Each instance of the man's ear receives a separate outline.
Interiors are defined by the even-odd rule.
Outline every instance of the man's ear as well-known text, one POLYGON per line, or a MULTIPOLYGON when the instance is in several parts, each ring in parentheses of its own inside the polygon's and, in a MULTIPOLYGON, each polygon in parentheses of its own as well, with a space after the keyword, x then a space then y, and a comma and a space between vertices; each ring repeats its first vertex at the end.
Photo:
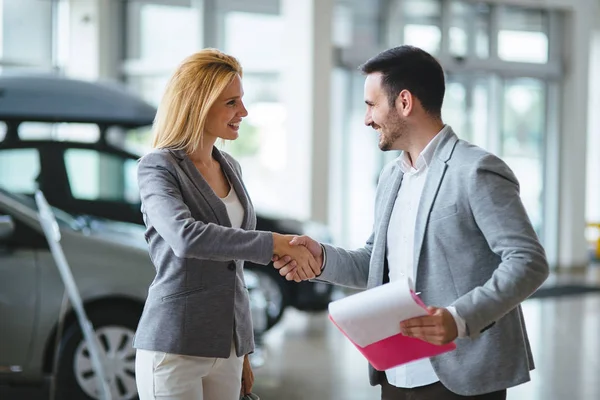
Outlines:
POLYGON ((407 117, 411 114, 414 104, 415 99, 409 91, 405 89, 401 91, 398 95, 396 99, 396 109, 399 114, 405 117, 407 117))

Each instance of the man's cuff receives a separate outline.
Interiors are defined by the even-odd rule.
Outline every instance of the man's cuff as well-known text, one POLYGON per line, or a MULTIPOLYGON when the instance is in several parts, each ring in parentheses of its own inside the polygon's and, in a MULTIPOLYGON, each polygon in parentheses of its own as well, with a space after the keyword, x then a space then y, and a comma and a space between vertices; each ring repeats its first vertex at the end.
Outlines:
POLYGON ((450 306, 446 308, 450 312, 454 319, 457 327, 458 335, 459 338, 464 338, 468 337, 466 330, 466 323, 464 319, 458 314, 455 307, 454 306, 450 306))
POLYGON ((325 248, 323 244, 320 244, 322 251, 322 256, 323 260, 321 268, 321 270, 322 272, 325 267, 327 259, 327 256, 325 248))

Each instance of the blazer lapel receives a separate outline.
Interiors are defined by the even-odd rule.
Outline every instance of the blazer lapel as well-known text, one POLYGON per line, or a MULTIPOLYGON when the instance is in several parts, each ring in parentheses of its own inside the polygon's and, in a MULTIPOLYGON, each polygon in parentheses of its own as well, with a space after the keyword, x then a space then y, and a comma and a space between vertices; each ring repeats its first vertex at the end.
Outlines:
POLYGON ((382 205, 385 208, 377 225, 373 252, 373 256, 378 258, 373 260, 373 265, 378 267, 381 266, 381 270, 377 270, 375 274, 370 274, 369 278, 368 287, 372 287, 382 285, 384 278, 384 266, 386 254, 387 240, 387 233, 392 212, 401 183, 402 182, 403 174, 399 166, 395 165, 391 173, 391 185, 387 186, 386 191, 383 196, 382 205))
POLYGON ((430 212, 442 182, 447 167, 446 163, 450 157, 455 145, 459 141, 454 133, 450 131, 450 134, 439 143, 430 164, 418 209, 415 227, 414 248, 414 267, 413 276, 418 276, 414 272, 418 272, 421 251, 428 220, 430 212))
MULTIPOLYGON (((191 160, 187 155, 184 150, 170 150, 179 161, 179 165, 184 172, 197 189, 201 196, 204 198, 211 208, 216 219, 220 225, 231 227, 231 223, 229 219, 225 204, 218 197, 191 160)), ((218 158, 217 161, 221 161, 218 158)))
POLYGON ((251 218, 252 214, 250 211, 250 201, 249 196, 243 183, 240 176, 237 173, 233 167, 215 146, 213 153, 213 155, 221 165, 222 169, 229 180, 244 210, 244 219, 241 228, 248 230, 251 225, 251 218))

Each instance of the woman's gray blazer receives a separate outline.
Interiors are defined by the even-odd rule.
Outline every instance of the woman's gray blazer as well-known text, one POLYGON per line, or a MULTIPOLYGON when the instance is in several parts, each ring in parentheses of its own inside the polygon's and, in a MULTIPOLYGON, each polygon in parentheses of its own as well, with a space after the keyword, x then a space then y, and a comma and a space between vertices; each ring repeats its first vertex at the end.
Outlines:
POLYGON ((239 164, 229 155, 214 148, 213 154, 238 195, 245 213, 241 229, 232 229, 225 205, 213 191, 184 151, 162 149, 154 150, 139 161, 138 178, 149 253, 158 273, 149 288, 148 296, 134 340, 134 348, 195 356, 227 358, 230 354, 232 341, 235 342, 237 355, 241 356, 254 350, 254 342, 248 295, 242 272, 244 260, 266 265, 270 262, 273 250, 272 233, 255 231, 256 217, 247 192, 242 182, 239 164))

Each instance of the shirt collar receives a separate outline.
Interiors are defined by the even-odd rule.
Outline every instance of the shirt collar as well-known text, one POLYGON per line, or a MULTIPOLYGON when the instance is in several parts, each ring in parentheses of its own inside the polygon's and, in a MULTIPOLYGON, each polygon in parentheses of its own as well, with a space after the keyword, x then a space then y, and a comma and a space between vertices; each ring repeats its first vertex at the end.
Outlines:
POLYGON ((444 136, 448 135, 450 131, 449 125, 444 125, 441 131, 436 134, 433 138, 427 145, 420 154, 415 163, 414 168, 411 164, 409 157, 408 152, 404 151, 399 159, 399 165, 403 173, 407 173, 413 170, 419 171, 424 168, 428 167, 430 164, 438 144, 442 140, 444 136))

